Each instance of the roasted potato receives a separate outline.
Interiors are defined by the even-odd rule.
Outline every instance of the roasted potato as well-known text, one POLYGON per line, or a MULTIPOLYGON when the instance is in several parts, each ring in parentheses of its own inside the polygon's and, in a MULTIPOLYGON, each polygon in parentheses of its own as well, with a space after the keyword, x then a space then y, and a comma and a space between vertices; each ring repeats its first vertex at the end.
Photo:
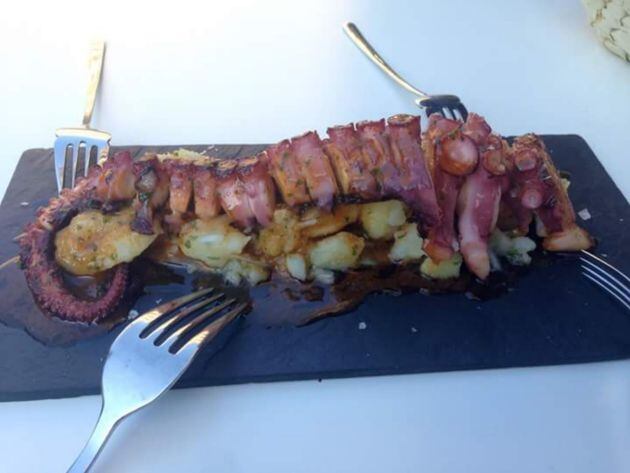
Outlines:
POLYGON ((272 258, 292 252, 299 247, 302 241, 302 237, 299 224, 298 216, 291 209, 279 209, 274 212, 272 225, 261 230, 257 242, 257 248, 265 255, 272 258))
POLYGON ((334 235, 330 236, 318 241, 311 246, 309 252, 309 257, 312 265, 316 268, 335 270, 345 270, 355 266, 363 250, 365 243, 362 238, 347 232, 341 232, 334 235))
POLYGON ((398 228, 406 222, 406 210, 405 206, 401 201, 395 200, 386 201, 363 204, 360 209, 360 219, 364 229, 368 236, 373 239, 389 239, 393 237, 398 228))
POLYGON ((505 257, 510 264, 520 266, 531 264, 531 257, 528 253, 532 251, 536 248, 536 243, 530 238, 523 236, 510 237, 503 232, 497 229, 492 233, 490 240, 490 248, 499 256, 505 257))
POLYGON ((134 217, 134 211, 130 207, 113 214, 104 214, 96 210, 89 210, 76 215, 71 221, 69 225, 58 232, 55 237, 55 258, 59 265, 72 274, 81 275, 91 275, 111 268, 123 262, 130 262, 144 251, 155 239, 161 232, 159 222, 154 222, 154 235, 144 235, 132 231, 130 225, 134 217))
POLYGON ((455 253, 451 259, 439 263, 435 263, 431 258, 426 258, 422 263, 420 267, 421 273, 425 276, 432 279, 446 279, 457 278, 460 274, 461 265, 463 260, 460 253, 455 253))
POLYGON ((201 261, 211 267, 219 268, 225 266, 232 256, 241 254, 251 237, 245 235, 230 225, 230 221, 227 215, 222 215, 210 220, 193 220, 183 225, 179 235, 179 249, 187 256, 201 261))
POLYGON ((416 223, 410 223, 402 226, 399 230, 394 233, 394 243, 391 248, 389 254, 389 259, 394 262, 405 262, 418 260, 425 255, 424 251, 422 250, 423 240, 419 235, 418 228, 416 223))
POLYGON ((332 285, 335 281, 335 275, 334 271, 327 269, 317 268, 313 268, 311 272, 312 278, 317 282, 321 284, 332 285))
POLYGON ((293 253, 286 256, 285 264, 288 272, 292 277, 301 281, 306 281, 308 274, 308 265, 305 256, 301 254, 297 253, 293 253))
POLYGON ((242 282, 243 278, 251 285, 255 285, 268 279, 270 275, 270 269, 265 265, 254 261, 250 261, 242 259, 230 259, 227 263, 220 271, 224 278, 233 285, 238 285, 242 282))
POLYGON ((307 238, 318 238, 330 235, 338 232, 347 226, 357 221, 359 214, 359 206, 355 204, 349 204, 345 205, 339 205, 334 208, 332 212, 323 212, 317 208, 311 208, 303 215, 300 224, 302 230, 302 234, 307 238))

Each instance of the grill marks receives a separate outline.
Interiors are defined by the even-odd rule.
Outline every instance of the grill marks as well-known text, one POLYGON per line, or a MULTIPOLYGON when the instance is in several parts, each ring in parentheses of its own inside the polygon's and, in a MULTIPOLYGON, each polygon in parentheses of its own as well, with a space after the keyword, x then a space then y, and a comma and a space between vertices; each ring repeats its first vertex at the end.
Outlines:
POLYGON ((322 141, 316 132, 309 132, 271 146, 265 153, 267 163, 284 201, 291 206, 312 202, 324 209, 329 209, 336 197, 343 196, 358 198, 364 200, 374 200, 385 197, 398 197, 403 199, 429 222, 439 221, 439 212, 429 170, 423 156, 421 141, 419 116, 397 115, 387 120, 367 121, 327 128, 328 138, 322 141))

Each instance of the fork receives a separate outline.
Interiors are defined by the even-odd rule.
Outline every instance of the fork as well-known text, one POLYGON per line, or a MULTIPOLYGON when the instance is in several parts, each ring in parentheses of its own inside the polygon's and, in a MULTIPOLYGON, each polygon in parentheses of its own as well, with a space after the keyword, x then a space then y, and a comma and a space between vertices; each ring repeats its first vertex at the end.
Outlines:
POLYGON ((579 260, 583 263, 581 267, 583 276, 598 286, 624 306, 630 311, 630 278, 622 272, 601 258, 583 249, 579 260))
POLYGON ((355 24, 351 22, 346 22, 343 26, 344 31, 360 50, 384 72, 399 85, 416 96, 415 102, 419 107, 424 108, 427 116, 437 112, 446 118, 466 120, 468 114, 467 110, 459 98, 454 95, 431 95, 413 86, 392 68, 378 53, 366 39, 355 24))
POLYGON ((138 317, 127 326, 113 342, 103 368, 102 381, 102 405, 100 415, 90 439, 68 471, 74 473, 87 471, 96 459, 112 431, 122 419, 152 402, 168 390, 182 375, 204 345, 209 342, 230 322, 245 311, 248 306, 247 302, 236 304, 235 298, 219 302, 225 295, 221 293, 213 294, 213 288, 208 288, 187 295, 160 305, 138 317), (207 325, 209 317, 227 311, 207 325))
POLYGON ((54 146, 54 162, 58 193, 65 187, 73 187, 78 173, 82 176, 86 176, 91 165, 101 161, 107 157, 111 135, 106 132, 90 128, 90 124, 99 87, 106 44, 102 41, 93 41, 90 46, 88 62, 89 77, 87 95, 87 102, 81 127, 71 128, 60 128, 56 130, 56 138, 54 146), (83 150, 83 170, 79 169, 80 150, 83 150), (70 167, 70 179, 67 183, 68 167, 70 167), (93 148, 97 151, 92 154, 93 148))

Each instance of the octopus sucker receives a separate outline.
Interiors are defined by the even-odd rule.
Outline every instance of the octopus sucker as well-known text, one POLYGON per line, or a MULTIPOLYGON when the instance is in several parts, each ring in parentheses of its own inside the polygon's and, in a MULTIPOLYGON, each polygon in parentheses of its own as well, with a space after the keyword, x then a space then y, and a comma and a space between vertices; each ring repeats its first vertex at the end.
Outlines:
MULTIPOLYGON (((234 160, 191 153, 146 154, 134 160, 128 151, 116 153, 43 208, 19 237, 21 266, 36 301, 45 313, 70 321, 90 323, 104 318, 122 304, 131 282, 129 263, 142 254, 160 261, 194 261, 198 268, 219 272, 232 283, 265 281, 274 270, 294 279, 334 283, 337 273, 391 265, 414 265, 423 277, 441 279, 456 278, 462 266, 483 281, 493 269, 492 261, 516 247, 532 249, 536 244, 526 237, 534 220, 547 251, 575 251, 591 247, 594 239, 575 223, 575 214, 565 186, 541 139, 531 133, 517 138, 511 144, 494 132, 482 116, 470 113, 466 122, 431 115, 425 130, 418 116, 399 114, 388 118, 329 127, 325 138, 313 130, 272 145, 260 153, 234 160), (65 283, 64 272, 75 275, 108 275, 97 298, 80 298, 65 283)), ((512 261, 529 261, 526 254, 512 261)))

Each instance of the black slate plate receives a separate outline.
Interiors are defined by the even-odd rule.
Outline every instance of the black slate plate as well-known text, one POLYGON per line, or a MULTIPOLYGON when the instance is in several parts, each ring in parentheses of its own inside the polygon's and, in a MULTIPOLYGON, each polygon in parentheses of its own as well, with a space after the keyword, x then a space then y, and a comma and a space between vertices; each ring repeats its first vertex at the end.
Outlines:
MULTIPOLYGON (((559 257, 550 265, 536 265, 521 275, 511 293, 483 302, 471 300, 462 294, 431 296, 412 294, 401 296, 373 295, 354 312, 299 328, 284 325, 270 328, 258 322, 261 310, 281 310, 267 289, 259 289, 254 313, 236 323, 212 348, 201 355, 177 386, 183 387, 270 381, 561 364, 630 358, 630 314, 579 275, 576 257, 559 257), (365 329, 359 330, 359 322, 365 322, 365 329)), ((41 344, 19 327, 24 317, 40 336, 52 322, 40 316, 19 270, 15 267, 0 269, 0 317, 7 325, 0 325, 0 401, 64 397, 97 393, 104 356, 122 325, 71 344, 64 338, 76 335, 77 329, 64 330, 49 344, 41 344)), ((544 136, 557 167, 570 172, 572 180, 570 193, 577 211, 587 207, 593 219, 581 223, 601 241, 597 251, 626 271, 630 270, 630 251, 627 236, 630 206, 580 136, 544 136)), ((39 207, 55 192, 51 150, 35 149, 24 152, 0 208, 0 262, 16 254, 16 245, 10 242, 39 207)), ((185 286, 172 285, 167 287, 149 287, 136 304, 137 311, 147 310, 158 299, 166 299, 184 290, 185 286)), ((244 156, 263 149, 263 145, 218 146, 213 150, 225 157, 244 156)), ((138 154, 150 148, 133 147, 138 154)), ((178 147, 150 147, 156 151, 178 147)))

